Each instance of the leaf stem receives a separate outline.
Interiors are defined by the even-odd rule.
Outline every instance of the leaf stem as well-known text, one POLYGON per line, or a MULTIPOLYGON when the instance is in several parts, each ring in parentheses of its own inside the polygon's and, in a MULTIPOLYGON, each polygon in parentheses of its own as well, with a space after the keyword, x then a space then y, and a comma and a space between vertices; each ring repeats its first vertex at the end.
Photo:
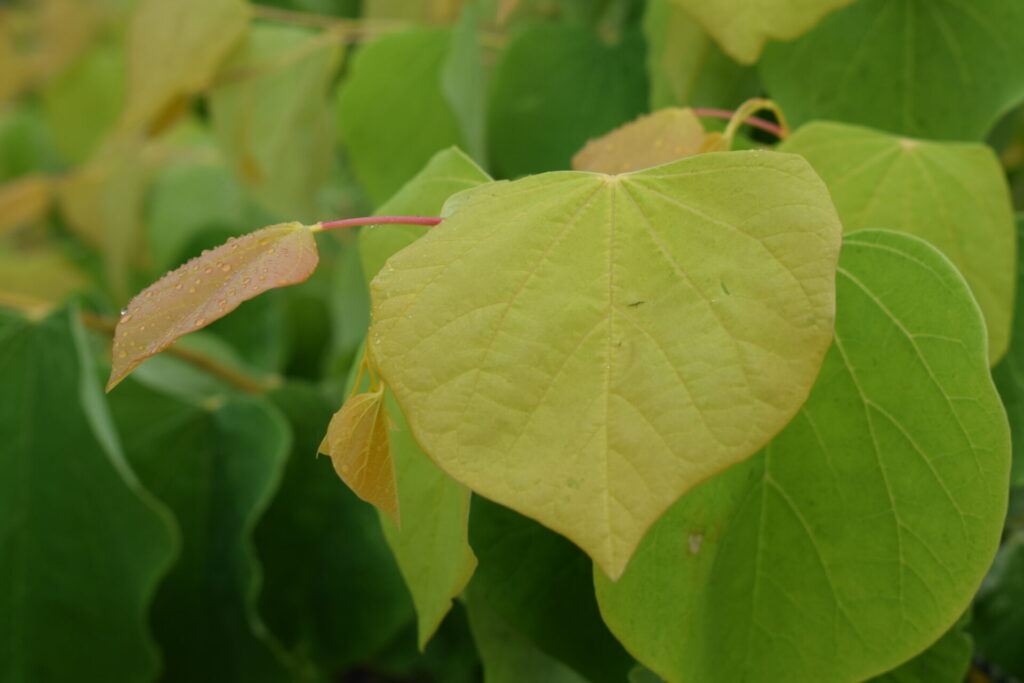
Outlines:
MULTIPOLYGON (((782 127, 774 123, 758 117, 750 116, 744 122, 754 127, 759 128, 776 136, 781 139, 785 139, 788 135, 787 131, 782 127)), ((703 108, 693 108, 694 115, 717 118, 728 120, 732 118, 735 112, 723 109, 703 108)))
POLYGON ((313 227, 313 231, 318 231, 357 226, 387 224, 396 224, 434 226, 441 222, 443 218, 437 217, 411 216, 371 216, 316 223, 313 227))

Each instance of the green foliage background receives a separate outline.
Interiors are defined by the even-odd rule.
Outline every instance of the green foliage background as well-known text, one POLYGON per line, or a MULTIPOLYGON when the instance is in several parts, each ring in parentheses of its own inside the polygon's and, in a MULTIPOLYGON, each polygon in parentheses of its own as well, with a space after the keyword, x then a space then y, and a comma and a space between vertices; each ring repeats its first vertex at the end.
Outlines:
MULTIPOLYGON (((956 683, 966 676, 1024 676, 1024 303, 1012 213, 1024 207, 1024 1, 831 1, 825 14, 808 19, 793 0, 764 2, 773 20, 748 15, 736 23, 678 0, 14 0, 0 3, 0 683, 175 681, 567 682, 792 680, 956 683), (399 528, 350 493, 316 449, 353 376, 369 324, 368 280, 423 229, 394 226, 321 235, 321 267, 306 283, 263 295, 148 361, 107 397, 100 392, 118 312, 136 291, 205 249, 270 223, 390 214, 439 215, 449 195, 487 182, 566 168, 583 144, 644 113, 671 106, 733 109, 753 95, 772 97, 799 130, 779 148, 805 157, 826 183, 847 231, 888 227, 916 237, 873 231, 846 239, 839 333, 854 360, 835 346, 804 412, 765 450, 695 489, 655 526, 621 583, 611 584, 570 541, 507 508, 470 493, 424 457, 393 401, 399 499, 409 516, 399 528), (1008 515, 996 560, 967 612, 954 596, 992 561, 984 541, 1004 515, 1005 473, 931 458, 962 438, 965 452, 1005 447, 1005 421, 987 374, 974 371, 988 357, 1014 442, 1008 515), (849 458, 839 485, 821 463, 861 441, 883 415, 914 433, 878 432, 890 462, 849 458), (897 338, 906 328, 959 344, 964 353, 892 346, 878 353, 875 340, 897 338), (922 358, 942 374, 928 393, 899 382, 922 358), (894 548, 860 518, 897 524, 894 548), (871 249, 899 254, 914 267, 867 257, 871 249), (915 535, 924 529, 950 541, 935 551, 915 535), (895 313, 880 317, 859 291, 895 313), (885 568, 862 558, 880 551, 885 568), (972 406, 949 407, 960 392, 972 406), (914 426, 921 414, 940 426, 914 426), (964 562, 953 550, 976 548, 964 562)), ((773 146, 771 137, 753 130, 737 147, 773 146)))

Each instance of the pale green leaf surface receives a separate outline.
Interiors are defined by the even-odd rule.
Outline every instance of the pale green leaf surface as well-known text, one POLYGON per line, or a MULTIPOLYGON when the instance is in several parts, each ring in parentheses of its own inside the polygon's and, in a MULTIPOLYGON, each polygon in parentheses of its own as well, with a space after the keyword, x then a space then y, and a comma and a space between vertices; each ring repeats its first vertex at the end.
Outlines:
POLYGON ((728 0, 713 2, 705 0, 671 0, 690 13, 718 43, 724 52, 743 64, 752 64, 757 61, 766 42, 770 40, 792 40, 810 29, 829 13, 854 1, 851 0, 728 0))
POLYGON ((647 44, 647 70, 650 82, 650 110, 673 106, 710 107, 732 109, 742 102, 759 94, 756 69, 739 65, 721 51, 717 45, 683 9, 671 0, 647 0, 643 22, 643 29, 647 44))
POLYGON ((140 484, 125 463, 116 434, 112 431, 76 311, 64 310, 36 323, 10 311, 0 309, 0 496, 0 679, 8 683, 36 683, 42 681, 121 681, 137 683, 153 680, 160 668, 159 657, 150 634, 147 611, 158 584, 172 561, 176 546, 173 520, 140 484))
POLYGON ((243 0, 140 0, 133 12, 127 36, 128 75, 125 107, 121 121, 122 127, 159 126, 161 118, 169 114, 189 97, 196 94, 212 81, 220 64, 243 35, 248 25, 251 12, 249 5, 243 0))
POLYGON ((1021 635, 1024 631, 1024 615, 1020 608, 1024 601, 1024 533, 1018 531, 1011 535, 1000 549, 996 559, 978 594, 971 629, 980 655, 1011 675, 1024 677, 1024 651, 1021 647, 1021 635))
POLYGON ((204 232, 217 230, 236 235, 246 227, 243 222, 243 201, 241 189, 228 169, 221 166, 198 164, 171 164, 161 168, 150 189, 145 214, 145 233, 148 251, 157 272, 169 270, 195 254, 184 254, 184 250, 204 232))
MULTIPOLYGON (((376 210, 375 215, 410 215, 439 216, 446 200, 455 193, 490 181, 486 173, 458 148, 449 148, 436 153, 419 172, 411 179, 390 199, 376 210)), ((368 282, 380 271, 387 259, 425 234, 428 229, 422 226, 390 224, 364 227, 359 234, 359 247, 364 275, 368 282)))
POLYGON ((802 127, 780 146, 779 150, 803 155, 827 184, 846 231, 877 227, 908 232, 932 243, 949 257, 969 282, 987 322, 990 360, 997 361, 1007 348, 1013 311, 1017 242, 1009 193, 1001 165, 990 148, 981 144, 932 142, 899 137, 861 127, 817 121, 802 127))
POLYGON ((484 673, 484 683, 521 683, 526 680, 547 683, 588 683, 586 679, 564 664, 543 652, 535 644, 518 632, 482 601, 470 601, 467 606, 470 626, 476 646, 482 661, 484 673))
POLYGON ((982 319, 965 282, 949 261, 921 239, 888 231, 864 231, 845 238, 838 277, 835 340, 808 401, 788 427, 755 457, 712 478, 680 500, 650 531, 626 573, 614 584, 595 571, 599 603, 608 626, 637 658, 669 681, 824 683, 861 680, 893 668, 928 647, 955 622, 967 606, 996 550, 1006 506, 1009 438, 1005 415, 988 374, 982 319))
POLYGON ((481 11, 477 3, 470 3, 465 5, 451 36, 450 47, 441 71, 441 84, 446 99, 460 124, 463 139, 470 155, 482 164, 486 164, 486 105, 487 77, 479 28, 481 11))
POLYGON ((759 67, 768 93, 783 109, 794 126, 817 118, 862 124, 906 135, 943 139, 976 140, 983 138, 998 118, 1024 97, 1024 3, 1002 0, 862 0, 829 15, 813 31, 794 41, 767 46, 759 67))
POLYGON ((209 96, 214 132, 239 179, 248 187, 256 201, 283 218, 313 221, 317 219, 317 194, 327 182, 334 161, 333 118, 327 95, 341 54, 339 46, 325 41, 316 33, 302 28, 277 25, 258 25, 251 30, 242 44, 224 65, 225 73, 239 73, 237 80, 217 87, 209 96))
POLYGON ((546 23, 528 26, 512 36, 495 70, 488 110, 489 155, 495 174, 508 177, 551 170, 569 169, 572 156, 588 139, 599 136, 643 113, 647 109, 648 93, 642 37, 638 29, 631 26, 617 42, 610 44, 586 27, 572 24, 546 23))
POLYGON ((891 671, 871 679, 868 683, 963 683, 966 679, 973 649, 972 640, 964 628, 968 619, 964 617, 926 650, 891 671))
MULTIPOLYGON (((1011 481, 1013 485, 1024 485, 1024 265, 1018 262, 1016 287, 1017 291, 1012 319, 1012 326, 1009 345, 1005 354, 999 363, 993 369, 993 376, 1009 418, 1013 451, 1013 459, 1011 481)), ((1024 232, 1024 214, 1018 214, 1016 220, 1017 224, 1018 244, 1024 232)))
POLYGON ((445 221, 391 259, 372 283, 371 356, 402 407, 417 440, 434 461, 461 483, 570 537, 613 577, 619 575, 648 526, 681 494, 707 477, 753 454, 789 421, 808 393, 831 337, 834 302, 834 271, 841 229, 824 186, 801 157, 767 152, 708 153, 624 177, 578 172, 553 173, 479 187, 445 221))
POLYGON ((275 682, 288 680, 273 643, 257 614, 255 604, 260 592, 261 574, 252 541, 254 527, 276 491, 290 448, 290 433, 282 416, 263 399, 239 396, 213 398, 198 406, 142 386, 130 379, 109 396, 116 421, 124 436, 126 454, 144 484, 172 509, 182 531, 182 553, 157 594, 153 609, 154 630, 164 653, 166 680, 227 683, 275 682))
POLYGON ((97 147, 103 138, 116 123, 122 107, 125 75, 124 52, 121 43, 101 42, 92 48, 72 66, 45 85, 41 94, 42 113, 52 133, 54 143, 68 163, 75 164, 85 161, 97 147))
MULTIPOLYGON (((399 505, 404 514, 401 529, 381 515, 381 524, 416 606, 418 621, 418 640, 421 647, 429 640, 451 608, 452 600, 467 584, 476 566, 476 558, 469 544, 467 526, 470 498, 468 490, 453 480, 428 459, 410 433, 400 408, 389 395, 388 410, 395 427, 391 432, 392 455, 396 471, 399 505)), ((413 215, 439 215, 446 200, 453 193, 485 183, 490 179, 470 158, 455 147, 437 152, 421 171, 378 210, 378 214, 413 215)), ((358 238, 365 277, 369 280, 383 267, 387 259, 431 230, 420 226, 382 225, 362 229, 358 238)))
POLYGON ((355 174, 373 204, 383 203, 417 172, 437 151, 461 142, 459 120, 446 98, 442 85, 442 74, 452 35, 449 29, 416 29, 385 36, 361 48, 353 60, 350 71, 338 92, 338 121, 340 133, 355 174))

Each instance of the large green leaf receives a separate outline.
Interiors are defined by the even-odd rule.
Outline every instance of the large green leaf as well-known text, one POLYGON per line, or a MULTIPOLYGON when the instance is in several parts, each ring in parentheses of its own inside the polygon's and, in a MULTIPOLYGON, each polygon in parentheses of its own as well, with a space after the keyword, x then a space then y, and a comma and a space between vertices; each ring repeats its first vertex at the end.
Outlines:
POLYGON ((932 0, 861 0, 826 17, 814 30, 794 42, 769 45, 761 62, 761 73, 770 96, 780 104, 795 126, 813 119, 829 119, 867 125, 907 135, 931 138, 974 140, 982 138, 1001 114, 1024 97, 1024 4, 1002 0, 932 0))
POLYGON ((758 95, 757 70, 739 65, 721 51, 715 43, 683 9, 671 0, 649 0, 645 9, 643 27, 647 45, 647 69, 650 81, 650 104, 652 110, 673 106, 716 107, 732 109, 744 101, 758 95))
POLYGON ((569 168, 572 155, 590 138, 598 136, 635 117, 646 109, 648 96, 642 36, 636 27, 630 27, 618 42, 610 45, 584 26, 552 23, 529 26, 515 35, 505 49, 496 70, 489 105, 488 129, 490 158, 498 176, 511 176, 569 168))
POLYGON ((291 383, 273 391, 269 398, 286 416, 294 434, 294 443, 279 491, 256 529, 255 540, 264 567, 265 579, 259 605, 270 629, 298 661, 326 675, 340 671, 381 651, 412 618, 412 606, 382 535, 375 514, 338 481, 329 458, 316 458, 316 451, 332 412, 323 395, 310 385, 291 383))
MULTIPOLYGON (((1012 319, 1012 327, 1009 344, 1006 353, 997 366, 993 368, 993 377, 1009 417, 1012 438, 1013 458, 1011 481, 1014 485, 1024 485, 1024 264, 1017 262, 1017 293, 1012 319)), ((1018 244, 1024 234, 1024 214, 1017 214, 1017 223, 1018 244)), ((1023 254, 1019 250, 1018 257, 1023 254)))
POLYGON ((455 195, 458 208, 428 234, 391 258, 372 283, 371 355, 427 454, 459 482, 570 537, 611 576, 619 575, 645 531, 681 494, 707 477, 751 455, 789 421, 807 395, 831 338, 835 265, 841 229, 825 187, 801 157, 770 152, 703 154, 627 176, 564 171, 486 185, 455 195))
POLYGON ((274 25, 259 25, 252 29, 244 42, 224 67, 226 74, 239 73, 237 80, 218 87, 210 95, 213 128, 237 175, 249 188, 257 201, 283 218, 313 221, 317 219, 317 195, 326 182, 334 162, 333 117, 326 97, 340 56, 339 46, 324 41, 323 37, 302 28, 274 25))
MULTIPOLYGON (((469 491, 450 478, 426 457, 410 433, 400 409, 389 396, 388 411, 394 423, 391 438, 392 457, 395 465, 400 508, 403 521, 400 528, 382 514, 381 523, 415 603, 418 617, 418 639, 421 647, 429 640, 451 607, 452 599, 462 591, 472 575, 477 562, 467 538, 467 519, 469 512, 469 491)), ((377 211, 381 214, 439 215, 446 199, 456 192, 485 183, 490 179, 476 164, 458 149, 450 148, 437 153, 418 174, 377 211)), ((382 268, 387 259, 425 234, 427 229, 421 226, 383 225, 363 229, 360 233, 359 246, 365 276, 370 279, 382 268)))
POLYGON ((459 122, 442 88, 442 71, 451 41, 451 31, 447 29, 416 29, 385 36, 360 49, 352 63, 351 70, 338 93, 338 121, 342 138, 357 178, 375 205, 384 202, 420 169, 437 151, 461 141, 459 122))
POLYGON ((1018 531, 1008 538, 999 552, 991 570, 978 594, 971 630, 979 653, 986 660, 1015 676, 1024 677, 1024 652, 1021 648, 1021 635, 1024 631, 1024 612, 1021 608, 1024 603, 1024 532, 1018 531))
POLYGON ((846 232, 869 228, 883 228, 904 231, 926 239, 945 253, 962 272, 973 290, 987 322, 990 359, 995 363, 1007 349, 1013 309, 1017 244, 1009 193, 1001 166, 991 149, 981 144, 932 142, 902 138, 864 128, 819 121, 802 127, 780 146, 780 150, 804 155, 828 186, 846 232))
POLYGON ((793 422, 757 456, 709 480, 679 501, 650 531, 625 575, 615 584, 595 571, 599 603, 607 624, 633 654, 669 681, 777 681, 819 683, 862 680, 897 666, 938 639, 965 610, 996 549, 1006 505, 1009 441, 1006 419, 988 372, 981 316, 965 282, 948 260, 921 239, 888 231, 864 231, 845 238, 838 277, 835 340, 808 401, 793 422))
POLYGON ((158 592, 154 606, 154 628, 164 654, 167 681, 216 681, 220 683, 286 680, 285 673, 255 609, 261 578, 251 539, 253 529, 277 487, 290 445, 290 435, 282 416, 262 399, 247 397, 213 397, 198 406, 145 387, 130 379, 110 395, 115 418, 124 435, 125 449, 141 480, 171 508, 182 530, 183 544, 180 558, 158 592))
POLYGON ((158 656, 149 633, 147 611, 158 582, 168 568, 176 545, 171 517, 139 483, 125 461, 97 383, 94 365, 73 311, 65 310, 35 323, 9 311, 0 309, 0 498, 0 679, 7 683, 36 683, 42 681, 110 681, 141 682, 153 680, 159 669, 158 656))
POLYGON ((715 39, 724 51, 739 62, 750 65, 756 62, 766 42, 770 40, 792 40, 810 29, 829 13, 854 1, 852 0, 817 0, 813 3, 802 0, 758 0, 743 2, 709 2, 705 0, 670 0, 675 4, 689 12, 715 39))
MULTIPOLYGON (((473 500, 469 539, 480 563, 467 592, 467 604, 472 624, 476 625, 475 615, 482 615, 486 623, 503 624, 517 643, 509 649, 527 654, 532 650, 539 650, 539 654, 528 657, 532 661, 554 659, 554 663, 546 662, 545 666, 557 671, 556 663, 561 662, 593 683, 622 683, 634 662, 602 622, 594 596, 591 561, 582 552, 562 537, 508 509, 477 496, 473 500)), ((478 640, 489 678, 501 679, 495 669, 504 670, 504 665, 487 664, 498 656, 489 645, 478 640)))

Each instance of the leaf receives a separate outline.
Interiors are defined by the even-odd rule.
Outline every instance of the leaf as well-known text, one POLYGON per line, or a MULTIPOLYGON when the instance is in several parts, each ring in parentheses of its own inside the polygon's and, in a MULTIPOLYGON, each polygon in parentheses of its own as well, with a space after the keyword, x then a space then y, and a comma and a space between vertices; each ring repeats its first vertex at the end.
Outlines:
POLYGON ((0 246, 0 292, 17 294, 51 302, 59 302, 70 293, 86 289, 89 283, 81 271, 76 268, 61 252, 51 247, 42 247, 33 249, 19 250, 10 249, 0 246))
POLYGON ((846 236, 838 275, 836 337, 809 398, 796 418, 755 457, 714 477, 682 498, 649 532, 626 573, 614 584, 595 571, 598 599, 605 622, 633 655, 671 683, 687 680, 816 683, 862 680, 895 667, 936 641, 965 610, 996 549, 1006 505, 1009 441, 1005 418, 987 370, 983 321, 965 282, 948 260, 921 239, 887 231, 864 231, 846 236))
POLYGON ((116 125, 124 104, 125 58, 123 44, 119 41, 104 41, 95 45, 79 60, 46 84, 41 94, 42 114, 53 135, 54 143, 65 160, 72 164, 84 163, 100 146, 104 138, 116 125))
POLYGON ((995 560, 978 593, 975 604, 974 615, 970 629, 980 655, 1009 674, 1018 677, 1024 675, 1024 655, 1020 647, 1020 635, 1024 626, 1024 616, 1019 608, 1024 601, 1024 534, 1019 531, 1009 536, 999 551, 995 560))
POLYGON ((136 138, 122 138, 103 145, 90 161, 62 178, 56 189, 60 207, 70 227, 89 244, 99 249, 104 264, 107 284, 115 297, 122 298, 129 293, 129 271, 131 263, 139 257, 142 227, 141 220, 145 192, 148 182, 149 171, 144 159, 142 141, 136 138))
POLYGON ((875 227, 904 231, 928 240, 948 256, 967 279, 987 321, 990 359, 994 364, 1007 349, 1013 307, 1016 258, 1016 236, 1008 189, 1000 164, 990 148, 981 144, 933 142, 901 138, 869 129, 819 121, 802 127, 780 146, 779 150, 803 155, 826 182, 846 231, 875 227))
POLYGON ((182 163, 163 165, 154 179, 148 195, 145 217, 145 232, 147 247, 155 269, 164 270, 171 268, 192 253, 186 253, 186 249, 214 229, 237 235, 244 230, 245 218, 243 196, 240 188, 228 169, 214 165, 182 163))
POLYGON ((618 43, 609 44, 585 27, 573 24, 544 23, 528 26, 514 35, 504 50, 495 71, 489 104, 488 125, 490 158, 498 176, 512 177, 530 173, 568 168, 572 156, 586 141, 636 117, 647 108, 648 94, 642 37, 635 27, 629 28, 618 43))
POLYGON ((0 678, 9 683, 45 681, 146 681, 155 679, 161 666, 149 629, 147 613, 155 589, 172 561, 176 547, 174 525, 166 511, 140 484, 126 462, 93 374, 94 368, 75 310, 65 309, 35 323, 0 308, 0 444, 0 562, 0 678))
POLYGON ((0 186, 0 235, 24 224, 41 219, 49 207, 52 187, 50 180, 45 176, 37 174, 22 177, 0 186))
MULTIPOLYGON (((390 439, 396 474, 400 509, 406 511, 401 529, 383 515, 379 516, 387 541, 394 554, 416 606, 418 643, 424 650, 452 606, 452 599, 464 590, 478 563, 468 541, 469 491, 438 468, 424 453, 411 434, 399 407, 389 395, 387 408, 395 425, 390 439)), ((378 213, 400 215, 439 215, 446 199, 458 191, 477 186, 489 180, 487 174, 458 149, 450 148, 437 153, 417 175, 379 209, 378 213)), ((359 234, 359 248, 365 275, 369 281, 383 267, 386 260, 428 232, 421 226, 381 225, 362 229, 359 234)))
POLYGON ((824 186, 800 157, 764 152, 704 154, 626 177, 567 171, 486 185, 454 197, 462 203, 445 221, 394 257, 372 283, 371 356, 385 383, 392 389, 419 444, 440 467, 472 490, 537 520, 579 544, 611 577, 620 574, 644 532, 673 501, 698 482, 754 453, 791 418, 809 391, 832 334, 834 268, 841 229, 824 186))
MULTIPOLYGON (((1011 484, 1016 486, 1024 485, 1024 266, 1018 261, 1016 272, 1016 295, 1011 321, 1010 340, 1006 353, 998 364, 992 370, 994 380, 1009 418, 1013 456, 1011 472, 1011 484)), ((1016 218, 1018 242, 1020 245, 1024 232, 1024 214, 1017 214, 1016 218)), ((1018 251, 1018 259, 1024 257, 1024 252, 1018 251)))
POLYGON ((288 648, 293 658, 307 660, 322 673, 342 671, 382 650, 412 618, 412 606, 379 526, 376 513, 338 482, 327 459, 312 457, 333 413, 320 391, 311 384, 290 382, 270 392, 267 397, 286 416, 295 438, 279 490, 255 530, 255 544, 263 564, 264 577, 259 606, 269 628, 288 648))
MULTIPOLYGON (((444 202, 452 195, 462 190, 477 186, 490 180, 485 172, 461 151, 454 147, 437 152, 416 176, 411 179, 390 199, 376 211, 374 215, 440 215, 444 202)), ((358 238, 363 270, 368 282, 380 271, 387 259, 425 234, 427 230, 421 226, 387 224, 365 227, 360 230, 358 238)))
POLYGON ((483 57, 479 26, 481 19, 481 12, 477 4, 471 3, 465 5, 451 35, 450 47, 441 70, 441 84, 444 95, 459 123, 465 147, 473 158, 483 164, 487 162, 486 135, 486 105, 487 77, 483 57))
POLYGON ((115 419, 124 436, 126 455, 144 484, 172 510, 182 531, 181 555, 157 594, 153 607, 153 626, 164 653, 166 681, 273 682, 289 680, 275 650, 274 644, 256 613, 255 604, 260 592, 261 573, 252 542, 253 530, 277 489, 290 446, 290 435, 283 417, 263 399, 245 396, 221 396, 198 406, 131 381, 110 397, 115 419))
POLYGON ((395 469, 391 457, 388 417, 384 402, 384 388, 379 388, 373 391, 355 394, 349 398, 331 420, 325 437, 319 448, 319 452, 330 456, 336 473, 357 496, 391 516, 397 525, 400 519, 395 480, 395 469))
POLYGON ((730 6, 699 0, 670 0, 691 14, 716 41, 724 52, 741 64, 752 64, 757 62, 763 48, 769 40, 786 41, 796 38, 810 29, 824 17, 837 9, 849 4, 854 0, 821 0, 812 4, 799 0, 763 0, 730 6))
POLYGON ((446 29, 416 29, 384 36, 361 48, 354 58, 350 71, 338 93, 338 120, 340 135, 357 178, 374 205, 384 202, 421 168, 437 151, 461 142, 458 120, 442 89, 442 73, 451 42, 451 32, 446 29))
MULTIPOLYGON (((475 496, 470 517, 470 541, 480 561, 466 594, 471 623, 480 612, 488 613, 487 620, 502 622, 515 643, 514 650, 556 672, 571 667, 562 677, 581 676, 592 683, 622 683, 634 662, 608 630, 601 619, 594 595, 592 574, 593 566, 589 558, 562 537, 508 509, 475 496)), ((489 653, 478 637, 488 678, 513 675, 516 671, 495 660, 501 656, 496 652, 489 653)), ((541 675, 530 677, 523 674, 519 680, 547 680, 541 675)))
POLYGON ((333 122, 326 95, 340 59, 340 46, 307 29, 275 25, 257 25, 249 32, 245 41, 224 66, 225 73, 239 73, 237 80, 218 86, 209 96, 213 130, 239 178, 248 186, 257 201, 278 215, 312 221, 316 219, 317 208, 316 197, 326 183, 334 164, 333 122))
POLYGON ((828 119, 866 125, 910 136, 964 140, 982 140, 999 116, 1024 98, 1024 4, 999 0, 975 0, 969 3, 863 0, 827 16, 817 28, 796 41, 768 46, 759 68, 767 90, 796 127, 813 119, 828 119))
POLYGON ((701 122, 690 108, 667 108, 641 117, 589 142, 573 157, 572 167, 576 170, 604 173, 627 173, 648 168, 709 151, 728 151, 721 134, 716 132, 706 133, 701 122))
POLYGON ((927 649, 893 670, 874 678, 870 679, 870 683, 919 683, 923 681, 930 683, 962 683, 966 680, 973 650, 972 640, 965 630, 968 618, 961 618, 953 627, 927 649))
POLYGON ((118 324, 113 347, 113 366, 106 390, 111 389, 145 359, 167 348, 178 338, 228 314, 241 303, 273 288, 299 283, 307 279, 317 267, 318 255, 311 227, 297 223, 283 223, 250 233, 204 253, 169 273, 131 300, 118 324))
POLYGON ((120 123, 122 129, 129 130, 139 127, 161 128, 188 98, 198 93, 210 84, 223 60, 242 37, 249 23, 251 9, 244 0, 139 0, 132 15, 127 37, 128 75, 126 104, 120 123))
POLYGON ((519 633, 484 603, 471 601, 467 606, 473 639, 482 658, 484 673, 484 683, 519 683, 523 681, 542 681, 546 683, 587 683, 587 679, 583 678, 569 667, 544 653, 536 645, 519 633))
POLYGON ((721 51, 716 44, 682 8, 671 0, 648 0, 643 19, 643 28, 647 46, 647 71, 650 82, 650 109, 655 110, 665 107, 686 105, 696 107, 733 108, 739 103, 758 95, 760 90, 756 70, 739 65, 721 51))

